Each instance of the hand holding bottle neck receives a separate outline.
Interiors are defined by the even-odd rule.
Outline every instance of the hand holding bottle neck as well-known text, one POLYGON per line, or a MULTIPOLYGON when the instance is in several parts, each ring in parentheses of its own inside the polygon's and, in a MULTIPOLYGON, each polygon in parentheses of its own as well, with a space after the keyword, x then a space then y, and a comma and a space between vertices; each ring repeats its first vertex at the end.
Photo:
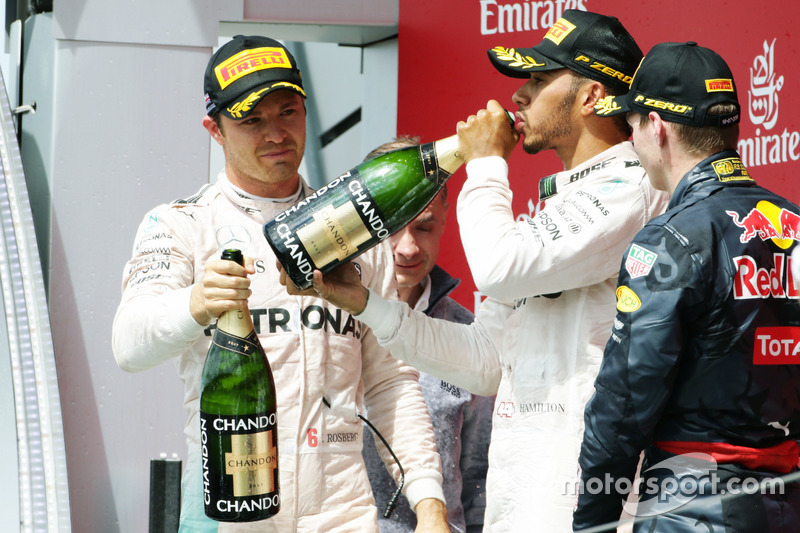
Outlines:
POLYGON ((357 315, 364 311, 369 295, 368 290, 362 285, 360 275, 351 261, 342 264, 335 269, 323 275, 321 271, 315 270, 313 274, 313 286, 307 289, 298 289, 290 279, 279 262, 276 266, 280 273, 279 281, 287 290, 290 295, 321 297, 337 307, 353 315, 357 315))
POLYGON ((459 122, 457 126, 458 150, 458 156, 466 163, 474 159, 493 156, 500 156, 507 160, 510 156, 520 136, 510 123, 511 121, 510 114, 495 101, 490 99, 486 108, 469 117, 466 122, 459 122))
POLYGON ((192 287, 190 294, 190 313, 198 324, 205 326, 209 324, 224 312, 233 308, 239 307, 247 309, 247 300, 251 295, 249 275, 255 274, 254 258, 242 258, 243 265, 229 259, 220 259, 210 260, 205 264, 203 278, 192 287), (220 289, 225 289, 225 298, 220 297, 220 289))

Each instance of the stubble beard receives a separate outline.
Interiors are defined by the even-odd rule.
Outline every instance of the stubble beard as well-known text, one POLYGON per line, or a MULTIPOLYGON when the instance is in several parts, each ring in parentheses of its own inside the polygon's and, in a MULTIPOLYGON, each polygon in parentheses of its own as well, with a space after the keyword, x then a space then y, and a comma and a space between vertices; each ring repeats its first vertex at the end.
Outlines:
POLYGON ((567 136, 572 132, 573 126, 571 112, 579 86, 573 82, 570 88, 569 92, 549 116, 545 118, 542 124, 537 129, 526 134, 523 143, 523 150, 527 153, 533 155, 548 149, 554 148, 556 140, 567 136))

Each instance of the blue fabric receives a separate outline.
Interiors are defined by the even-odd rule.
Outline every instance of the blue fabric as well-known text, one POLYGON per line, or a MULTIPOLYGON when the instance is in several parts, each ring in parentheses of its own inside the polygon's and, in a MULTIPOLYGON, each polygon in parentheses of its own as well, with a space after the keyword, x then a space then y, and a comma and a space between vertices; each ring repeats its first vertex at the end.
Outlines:
MULTIPOLYGON (((735 151, 724 151, 701 162, 678 183, 666 213, 650 221, 636 236, 622 261, 618 285, 618 311, 592 397, 585 410, 586 427, 580 458, 583 485, 597 479, 633 480, 641 450, 654 455, 653 442, 662 441, 726 443, 737 446, 764 448, 800 438, 800 364, 762 364, 763 339, 772 334, 790 336, 800 325, 800 308, 796 297, 791 297, 788 259, 800 236, 798 230, 781 221, 800 220, 799 207, 759 186, 749 177, 735 151)), ((572 527, 577 530, 618 520, 626 492, 611 486, 596 494, 581 492, 572 527)), ((707 517, 713 531, 779 531, 763 520, 750 529, 732 525, 720 506, 707 517)), ((800 510, 797 496, 788 502, 796 515, 800 510)), ((658 531, 684 531, 671 525, 658 531)), ((670 520, 661 515, 659 524, 670 520)))

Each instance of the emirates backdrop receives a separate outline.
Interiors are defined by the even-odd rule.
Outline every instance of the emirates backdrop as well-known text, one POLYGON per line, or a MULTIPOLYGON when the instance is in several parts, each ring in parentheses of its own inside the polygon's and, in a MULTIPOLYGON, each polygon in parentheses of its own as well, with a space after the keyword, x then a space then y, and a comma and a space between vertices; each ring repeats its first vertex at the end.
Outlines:
MULTIPOLYGON (((790 8, 791 3, 754 2, 745 0, 680 0, 636 3, 625 0, 399 0, 399 38, 398 135, 419 135, 426 143, 455 133, 456 124, 494 99, 510 110, 516 110, 510 96, 525 81, 504 77, 491 66, 485 50, 498 45, 519 48, 536 45, 565 9, 587 10, 619 18, 646 54, 657 43, 695 41, 720 53, 732 68, 742 110, 739 151, 752 176, 762 185, 800 203, 800 189, 797 176, 800 171, 800 105, 795 98, 800 82, 798 69, 800 10, 790 8)), ((538 204, 538 179, 563 169, 552 151, 530 156, 517 146, 509 162, 514 214, 519 219, 535 214, 538 204)), ((449 181, 451 206, 438 263, 463 282, 452 296, 469 309, 475 309, 478 297, 460 242, 455 211, 456 199, 466 177, 463 167, 449 181)))

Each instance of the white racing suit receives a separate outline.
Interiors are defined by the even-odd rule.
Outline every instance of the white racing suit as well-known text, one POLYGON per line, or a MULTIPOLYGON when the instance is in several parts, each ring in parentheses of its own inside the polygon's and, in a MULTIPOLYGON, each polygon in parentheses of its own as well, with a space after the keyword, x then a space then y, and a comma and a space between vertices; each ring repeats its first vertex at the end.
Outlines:
POLYGON ((372 327, 380 342, 396 356, 422 370, 482 396, 496 394, 487 483, 487 507, 484 532, 570 531, 578 479, 578 458, 583 431, 583 409, 591 394, 615 313, 615 285, 622 255, 629 242, 650 218, 664 211, 669 197, 652 188, 629 141, 601 153, 576 168, 543 178, 539 192, 546 206, 531 218, 517 222, 513 215, 505 161, 497 156, 475 160, 467 164, 468 177, 457 203, 461 237, 476 285, 487 296, 471 326, 432 320, 400 303, 387 301, 371 293, 366 310, 357 318, 372 327))
MULTIPOLYGON (((157 207, 145 216, 136 236, 132 258, 125 267, 122 299, 113 326, 113 350, 120 368, 138 372, 173 359, 185 388, 184 404, 188 419, 185 429, 189 453, 182 484, 181 532, 254 531, 264 532, 377 531, 377 513, 362 457, 362 424, 355 414, 369 408, 369 417, 392 446, 406 472, 404 493, 412 505, 429 496, 443 500, 440 465, 427 408, 418 383, 418 372, 394 358, 378 344, 372 332, 347 313, 317 298, 290 296, 279 283, 275 257, 262 233, 262 225, 291 204, 248 197, 231 186, 223 171, 215 184, 203 187, 194 197, 157 207), (255 260, 256 273, 250 277, 252 293, 249 304, 254 324, 271 366, 277 390, 279 470, 281 510, 274 518, 248 524, 217 523, 203 516, 198 410, 201 374, 210 341, 211 329, 202 327, 190 316, 190 287, 202 279, 205 261, 219 258, 223 248, 238 248, 255 260)), ((381 244, 357 258, 363 283, 386 298, 396 298, 392 253, 388 244, 381 244)), ((381 452, 395 479, 399 477, 398 469, 386 451, 381 452)), ((311 191, 302 185, 298 198, 311 191)))

